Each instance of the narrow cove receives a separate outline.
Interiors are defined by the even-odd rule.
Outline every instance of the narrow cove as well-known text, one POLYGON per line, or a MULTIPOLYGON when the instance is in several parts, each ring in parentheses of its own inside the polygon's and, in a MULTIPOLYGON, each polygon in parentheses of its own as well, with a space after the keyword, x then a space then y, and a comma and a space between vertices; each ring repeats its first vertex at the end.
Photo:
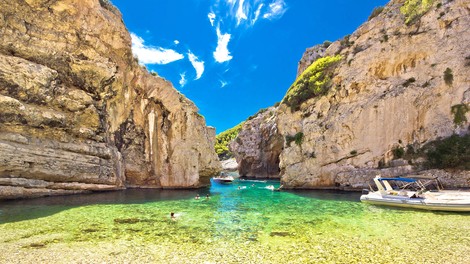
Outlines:
POLYGON ((463 263, 469 261, 470 239, 468 235, 470 228, 469 214, 442 213, 395 209, 371 206, 359 202, 360 193, 331 191, 291 191, 274 192, 268 188, 272 185, 279 187, 279 181, 247 181, 237 180, 231 185, 213 184, 210 188, 197 190, 129 190, 96 194, 45 198, 2 202, 0 206, 0 243, 2 250, 0 257, 1 263, 66 262, 124 262, 187 263, 344 263, 386 263, 392 258, 398 263, 463 263), (170 220, 170 212, 175 212, 176 221, 170 220), (197 193, 202 197, 198 200, 194 199, 197 193))

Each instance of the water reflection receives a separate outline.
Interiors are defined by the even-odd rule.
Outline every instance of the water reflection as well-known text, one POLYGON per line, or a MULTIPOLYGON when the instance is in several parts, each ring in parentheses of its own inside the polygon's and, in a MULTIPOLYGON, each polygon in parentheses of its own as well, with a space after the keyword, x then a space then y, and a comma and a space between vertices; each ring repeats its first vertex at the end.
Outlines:
POLYGON ((99 193, 84 194, 65 196, 56 196, 28 199, 13 200, 0 202, 0 206, 23 206, 40 205, 47 206, 54 205, 75 206, 79 206, 97 204, 121 204, 142 203, 161 200, 163 201, 168 200, 186 199, 194 196, 198 193, 206 191, 209 189, 205 189, 191 190, 172 190, 150 189, 129 189, 118 191, 99 192, 99 193))
POLYGON ((279 181, 271 180, 249 180, 237 179, 231 184, 226 185, 213 182, 210 188, 191 190, 131 189, 79 195, 50 197, 5 201, 0 202, 0 223, 20 221, 44 217, 76 207, 99 204, 140 204, 152 202, 162 202, 174 200, 184 200, 193 199, 198 193, 203 200, 208 193, 211 197, 218 196, 217 203, 214 213, 220 216, 220 228, 226 228, 226 225, 240 221, 240 216, 246 212, 263 210, 269 207, 276 207, 291 195, 318 200, 359 201, 360 193, 328 190, 309 190, 276 192, 272 190, 279 187, 279 181))
POLYGON ((194 197, 198 192, 209 192, 208 188, 195 190, 172 190, 150 189, 129 189, 118 191, 113 191, 78 195, 45 197, 39 198, 4 201, 0 202, 0 223, 20 221, 48 216, 71 208, 90 205, 101 204, 138 204, 157 201, 164 201, 186 199, 194 197))
POLYGON ((296 195, 304 197, 317 199, 324 200, 349 201, 356 202, 360 202, 360 200, 361 192, 350 191, 328 190, 290 190, 289 192, 296 195))

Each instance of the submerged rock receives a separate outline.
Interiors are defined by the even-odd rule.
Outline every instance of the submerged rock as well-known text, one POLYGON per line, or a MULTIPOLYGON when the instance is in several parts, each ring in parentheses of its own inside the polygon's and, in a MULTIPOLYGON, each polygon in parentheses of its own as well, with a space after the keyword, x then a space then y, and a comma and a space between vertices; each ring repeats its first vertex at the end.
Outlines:
POLYGON ((289 232, 285 231, 272 231, 271 233, 270 231, 270 236, 276 236, 285 237, 292 236, 294 235, 289 232))

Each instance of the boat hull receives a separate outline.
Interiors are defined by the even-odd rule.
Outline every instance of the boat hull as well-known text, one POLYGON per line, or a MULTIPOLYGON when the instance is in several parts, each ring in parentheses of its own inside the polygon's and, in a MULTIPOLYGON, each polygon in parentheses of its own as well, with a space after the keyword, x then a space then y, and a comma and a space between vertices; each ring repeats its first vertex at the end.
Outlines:
POLYGON ((214 177, 212 178, 213 182, 221 184, 231 184, 234 180, 234 178, 230 176, 223 176, 221 177, 214 177))
POLYGON ((399 198, 401 197, 393 198, 389 198, 385 197, 381 198, 375 197, 371 197, 367 195, 361 195, 361 202, 363 202, 375 205, 391 206, 405 208, 409 208, 425 210, 438 211, 466 212, 470 212, 470 202, 441 201, 431 201, 421 198, 399 198))
POLYGON ((229 184, 233 182, 233 180, 229 180, 217 179, 212 180, 217 183, 224 184, 229 184))

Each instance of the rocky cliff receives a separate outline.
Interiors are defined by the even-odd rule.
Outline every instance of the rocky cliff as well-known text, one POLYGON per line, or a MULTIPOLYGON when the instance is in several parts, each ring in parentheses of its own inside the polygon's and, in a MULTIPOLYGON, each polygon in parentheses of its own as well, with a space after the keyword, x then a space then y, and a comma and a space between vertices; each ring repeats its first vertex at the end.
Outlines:
MULTIPOLYGON (((324 79, 318 79, 312 96, 295 101, 296 105, 289 104, 289 93, 296 92, 292 86, 278 110, 278 129, 283 136, 299 136, 298 144, 286 144, 280 159, 283 185, 291 188, 358 187, 376 174, 397 175, 414 171, 415 167, 406 162, 395 162, 394 149, 406 150, 419 147, 430 141, 456 134, 468 133, 468 113, 463 112, 464 119, 456 121, 455 108, 460 106, 464 109, 469 106, 470 82, 470 6, 467 0, 443 1, 414 1, 392 0, 380 14, 358 28, 353 34, 331 44, 325 51, 325 60, 314 66, 323 69, 324 79), (326 66, 326 62, 335 62, 334 58, 340 58, 339 62, 326 66)), ((470 178, 468 171, 465 177, 470 178)))
POLYGON ((326 40, 324 44, 315 45, 314 47, 307 48, 299 62, 298 65, 297 73, 296 78, 300 76, 307 68, 309 66, 315 61, 325 56, 326 49, 332 44, 326 40))
POLYGON ((145 68, 139 65, 132 55, 130 36, 123 23, 119 11, 106 0, 72 0, 56 1, 34 0, 0 1, 0 198, 36 196, 123 188, 130 186, 167 188, 194 187, 201 186, 202 178, 217 173, 220 169, 220 164, 213 149, 215 130, 207 127, 194 104, 174 89, 170 83, 161 78, 150 75, 145 68))
MULTIPOLYGON (((419 149, 429 142, 455 134, 463 135, 469 133, 470 85, 470 7, 468 0, 440 1, 415 1, 393 0, 384 7, 380 14, 376 14, 353 33, 333 43, 323 44, 307 49, 299 63, 298 78, 288 91, 276 113, 276 130, 284 142, 279 161, 281 181, 285 188, 367 188, 367 182, 377 174, 392 176, 418 172, 421 168, 416 160, 399 159, 397 153, 419 149)), ((453 186, 470 186, 470 171, 461 171, 453 173, 432 171, 431 174, 445 176, 453 186), (459 175, 458 179, 453 179, 452 174, 459 175)), ((235 150, 237 157, 243 157, 238 163, 257 164, 251 160, 262 160, 263 154, 258 153, 259 146, 255 143, 251 149, 235 150)), ((244 135, 243 145, 250 141, 263 142, 268 140, 259 130, 247 125, 238 135, 244 135)))
POLYGON ((235 140, 230 143, 229 148, 235 155, 238 165, 238 171, 241 176, 260 178, 279 178, 279 156, 283 148, 284 140, 282 136, 278 133, 276 107, 270 107, 255 115, 244 123, 241 130, 235 140))

